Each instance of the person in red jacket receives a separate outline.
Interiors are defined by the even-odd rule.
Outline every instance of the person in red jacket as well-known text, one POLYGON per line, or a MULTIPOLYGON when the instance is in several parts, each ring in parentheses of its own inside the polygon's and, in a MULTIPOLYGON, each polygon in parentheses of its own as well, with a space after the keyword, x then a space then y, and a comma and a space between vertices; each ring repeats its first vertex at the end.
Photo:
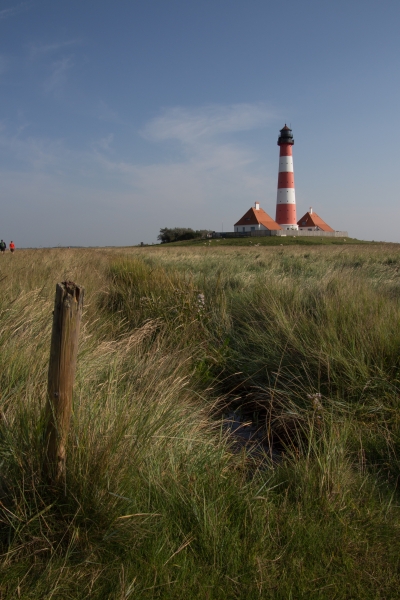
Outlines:
POLYGON ((11 253, 13 253, 15 249, 15 245, 13 241, 11 241, 9 245, 9 246, 11 253))

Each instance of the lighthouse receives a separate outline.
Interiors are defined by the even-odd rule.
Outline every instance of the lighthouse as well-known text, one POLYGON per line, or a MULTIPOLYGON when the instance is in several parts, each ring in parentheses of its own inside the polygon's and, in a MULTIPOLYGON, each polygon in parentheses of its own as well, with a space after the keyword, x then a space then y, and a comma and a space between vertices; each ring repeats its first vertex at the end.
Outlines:
POLYGON ((280 131, 280 135, 277 143, 280 147, 279 168, 277 197, 276 214, 276 222, 284 229, 298 229, 296 214, 294 179, 292 149, 294 141, 291 129, 285 125, 280 131))

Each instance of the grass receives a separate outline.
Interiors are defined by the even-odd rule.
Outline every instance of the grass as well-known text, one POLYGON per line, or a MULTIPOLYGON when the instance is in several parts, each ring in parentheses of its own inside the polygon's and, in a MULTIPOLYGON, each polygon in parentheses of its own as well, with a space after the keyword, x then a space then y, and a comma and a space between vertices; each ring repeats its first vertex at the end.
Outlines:
POLYGON ((187 240, 169 243, 168 246, 175 247, 183 246, 194 247, 203 245, 234 246, 301 246, 342 245, 346 244, 355 245, 369 245, 377 242, 370 242, 348 237, 344 238, 308 236, 260 236, 257 237, 221 238, 206 240, 200 238, 192 240, 187 240))
POLYGON ((398 489, 400 438, 399 384, 400 248, 393 244, 295 247, 222 247, 213 242, 210 246, 83 250, 21 251, 1 258, 0 335, 0 598, 269 598, 393 598, 398 596, 400 546, 398 489), (58 487, 49 486, 42 477, 42 436, 52 307, 56 282, 67 278, 85 286, 86 296, 65 481, 58 487), (280 459, 234 451, 234 441, 223 426, 222 415, 238 406, 247 419, 256 418, 280 459))

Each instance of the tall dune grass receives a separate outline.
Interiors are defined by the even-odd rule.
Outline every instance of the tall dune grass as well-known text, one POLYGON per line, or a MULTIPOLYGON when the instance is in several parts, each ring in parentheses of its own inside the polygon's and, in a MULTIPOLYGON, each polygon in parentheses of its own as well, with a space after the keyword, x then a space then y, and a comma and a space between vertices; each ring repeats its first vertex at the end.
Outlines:
POLYGON ((162 249, 21 251, 0 260, 0 485, 0 598, 350 598, 396 598, 400 545, 397 479, 399 475, 398 334, 399 251, 386 246, 375 248, 262 249, 162 249), (43 421, 52 308, 55 282, 71 278, 87 289, 65 481, 54 489, 41 478, 43 421), (236 452, 220 420, 220 406, 229 400, 256 405, 270 435, 281 440, 282 457, 278 461, 236 452))

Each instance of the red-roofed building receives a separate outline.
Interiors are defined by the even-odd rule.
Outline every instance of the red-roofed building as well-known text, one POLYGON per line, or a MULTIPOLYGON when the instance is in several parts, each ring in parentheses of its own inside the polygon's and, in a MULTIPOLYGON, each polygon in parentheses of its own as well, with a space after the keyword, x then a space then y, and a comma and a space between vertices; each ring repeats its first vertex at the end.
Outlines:
POLYGON ((324 221, 310 208, 310 211, 305 214, 298 222, 299 230, 319 231, 334 232, 334 230, 324 221))
POLYGON ((256 201, 255 207, 250 208, 245 214, 234 226, 234 231, 237 232, 242 233, 254 231, 269 230, 280 230, 282 229, 264 210, 260 208, 260 204, 256 201))

